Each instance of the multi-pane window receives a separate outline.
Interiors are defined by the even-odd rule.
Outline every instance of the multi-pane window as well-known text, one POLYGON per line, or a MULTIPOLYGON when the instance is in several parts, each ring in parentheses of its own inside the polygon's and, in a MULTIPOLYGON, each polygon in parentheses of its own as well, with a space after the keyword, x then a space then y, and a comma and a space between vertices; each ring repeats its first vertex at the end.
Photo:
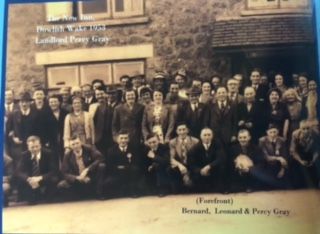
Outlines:
POLYGON ((120 18, 144 15, 144 0, 92 0, 94 1, 83 2, 79 2, 79 10, 80 16, 91 16, 95 18, 120 18))
POLYGON ((145 64, 144 60, 137 60, 133 61, 109 62, 101 63, 79 64, 71 65, 67 65, 47 66, 47 85, 49 90, 52 90, 60 88, 64 86, 80 86, 84 84, 91 83, 94 79, 99 79, 103 80, 107 84, 115 84, 119 83, 119 78, 123 75, 132 75, 136 73, 145 74, 145 64))
POLYGON ((248 9, 278 9, 295 8, 293 9, 305 8, 309 7, 309 0, 247 0, 247 5, 248 9))

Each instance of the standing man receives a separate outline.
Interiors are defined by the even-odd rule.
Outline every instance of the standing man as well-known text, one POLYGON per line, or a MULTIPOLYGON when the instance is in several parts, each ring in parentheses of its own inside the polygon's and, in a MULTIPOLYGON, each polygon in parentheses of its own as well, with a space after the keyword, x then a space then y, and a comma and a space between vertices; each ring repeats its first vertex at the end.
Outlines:
POLYGON ((187 81, 186 71, 184 69, 180 69, 176 74, 174 79, 176 83, 177 83, 179 87, 178 96, 181 98, 187 99, 187 81))
POLYGON ((36 117, 34 112, 31 108, 31 104, 32 100, 33 100, 28 92, 24 92, 19 99, 19 110, 14 111, 9 117, 7 123, 6 130, 8 138, 12 141, 12 146, 10 152, 13 159, 15 165, 17 161, 20 157, 23 151, 27 150, 27 146, 26 141, 29 136, 35 135, 36 131, 36 117))
POLYGON ((267 100, 268 86, 261 84, 261 73, 258 69, 254 69, 251 73, 250 78, 251 83, 251 87, 252 87, 255 89, 256 93, 256 101, 261 102, 259 103, 265 104, 267 100))
POLYGON ((199 99, 201 91, 194 87, 189 90, 188 95, 188 100, 178 102, 177 111, 176 122, 185 122, 187 125, 190 131, 190 135, 197 138, 200 136, 200 132, 204 124, 204 120, 206 107, 204 103, 199 103, 199 99))
POLYGON ((239 83, 236 79, 232 78, 227 81, 228 97, 228 99, 231 104, 235 104, 236 105, 242 102, 243 102, 243 96, 239 94, 239 83))
POLYGON ((205 124, 215 131, 215 133, 218 139, 221 140, 225 147, 229 147, 229 144, 236 141, 237 123, 237 115, 235 107, 228 101, 227 96, 227 88, 222 86, 217 89, 216 96, 216 103, 210 105, 208 108, 205 119, 205 124))
POLYGON ((112 122, 112 112, 111 107, 107 106, 107 101, 105 95, 106 95, 105 91, 103 87, 98 87, 95 91, 95 97, 97 101, 97 103, 95 103, 91 104, 89 108, 89 112, 93 119, 95 131, 95 145, 100 152, 104 155, 106 155, 107 151, 107 149, 111 146, 113 142, 112 137, 112 128, 111 130, 112 122))
POLYGON ((90 84, 85 84, 81 86, 82 97, 83 97, 84 102, 83 106, 83 110, 88 111, 89 109, 90 104, 95 103, 96 101, 95 96, 94 98, 94 93, 90 84))

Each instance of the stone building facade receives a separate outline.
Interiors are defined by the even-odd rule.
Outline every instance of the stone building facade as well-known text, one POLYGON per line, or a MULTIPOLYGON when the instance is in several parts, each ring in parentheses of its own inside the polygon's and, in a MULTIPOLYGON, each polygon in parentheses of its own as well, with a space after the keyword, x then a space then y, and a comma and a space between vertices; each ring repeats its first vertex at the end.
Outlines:
POLYGON ((226 0, 160 0, 103 0, 106 11, 104 15, 97 14, 88 20, 79 19, 87 12, 96 12, 98 8, 91 6, 82 6, 78 3, 58 3, 61 5, 43 4, 13 4, 9 6, 7 61, 7 88, 14 88, 18 91, 29 90, 38 85, 54 90, 65 85, 80 85, 96 78, 104 79, 107 83, 117 83, 120 75, 137 72, 144 73, 148 79, 152 78, 156 71, 164 71, 170 75, 181 68, 186 69, 190 78, 199 77, 203 79, 209 78, 217 72, 226 79, 235 73, 242 73, 247 77, 249 69, 258 66, 266 70, 285 69, 284 73, 288 75, 293 72, 306 71, 315 75, 315 55, 311 5, 308 0, 294 0, 296 5, 290 5, 290 0, 226 0), (70 40, 71 36, 79 38, 91 38, 89 42, 41 43, 41 41, 52 37, 70 40), (132 4, 139 3, 138 11, 132 4), (93 37, 102 39, 94 42, 93 37), (72 27, 73 31, 69 32, 67 27, 72 27), (57 31, 43 32, 48 29, 57 31), (59 20, 55 22, 55 13, 59 20), (130 5, 132 12, 126 8, 130 5), (278 4, 271 6, 269 2, 278 4))

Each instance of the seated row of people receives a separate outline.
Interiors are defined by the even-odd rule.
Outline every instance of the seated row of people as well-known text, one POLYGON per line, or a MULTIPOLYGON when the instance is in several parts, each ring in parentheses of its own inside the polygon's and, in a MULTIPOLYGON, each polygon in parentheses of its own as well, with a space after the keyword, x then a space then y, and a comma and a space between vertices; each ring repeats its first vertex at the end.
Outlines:
MULTIPOLYGON (((118 131, 117 144, 110 147, 106 155, 101 154, 96 148, 82 143, 80 137, 76 135, 70 139, 70 150, 65 154, 60 171, 52 153, 42 145, 39 136, 30 136, 27 140, 27 146, 28 150, 22 153, 15 172, 7 170, 3 183, 3 190, 7 196, 10 192, 10 186, 18 187, 19 195, 31 203, 36 202, 40 197, 54 198, 93 195, 100 199, 129 195, 134 197, 149 193, 154 190, 161 196, 171 193, 190 192, 234 192, 264 189, 276 189, 299 188, 310 184, 318 186, 320 177, 319 162, 319 134, 313 130, 311 121, 304 120, 300 122, 300 128, 294 132, 288 153, 285 141, 279 134, 279 129, 274 125, 269 126, 264 137, 260 138, 258 145, 253 143, 250 132, 246 129, 241 129, 237 135, 237 140, 227 152, 211 128, 203 128, 200 132, 200 139, 191 136, 186 123, 178 123, 176 129, 177 137, 170 140, 169 144, 163 144, 158 135, 151 133, 146 138, 146 146, 142 148, 132 143, 129 132, 125 130, 118 131)), ((10 158, 5 156, 5 167, 9 170, 10 158)))

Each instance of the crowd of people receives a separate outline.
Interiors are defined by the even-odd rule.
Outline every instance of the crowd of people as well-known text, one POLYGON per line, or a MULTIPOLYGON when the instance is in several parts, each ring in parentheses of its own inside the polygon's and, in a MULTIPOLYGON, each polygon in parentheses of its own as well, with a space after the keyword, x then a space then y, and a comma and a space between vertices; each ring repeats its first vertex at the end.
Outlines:
POLYGON ((25 92, 16 97, 13 90, 7 89, 5 93, 5 142, 3 192, 5 206, 14 190, 19 200, 27 200, 31 205, 40 200, 94 196, 99 199, 123 196, 135 197, 147 194, 157 194, 161 196, 172 193, 199 192, 239 192, 266 189, 292 189, 319 186, 320 173, 319 154, 320 143, 318 117, 317 83, 302 72, 285 78, 280 72, 273 77, 264 76, 258 69, 253 69, 247 80, 241 73, 227 79, 215 74, 210 80, 198 79, 188 79, 186 71, 180 70, 170 79, 166 73, 158 72, 148 83, 143 75, 121 76, 119 86, 105 85, 103 81, 98 79, 89 84, 85 84, 80 87, 63 87, 59 91, 47 94, 44 89, 38 88, 31 92, 25 92))

